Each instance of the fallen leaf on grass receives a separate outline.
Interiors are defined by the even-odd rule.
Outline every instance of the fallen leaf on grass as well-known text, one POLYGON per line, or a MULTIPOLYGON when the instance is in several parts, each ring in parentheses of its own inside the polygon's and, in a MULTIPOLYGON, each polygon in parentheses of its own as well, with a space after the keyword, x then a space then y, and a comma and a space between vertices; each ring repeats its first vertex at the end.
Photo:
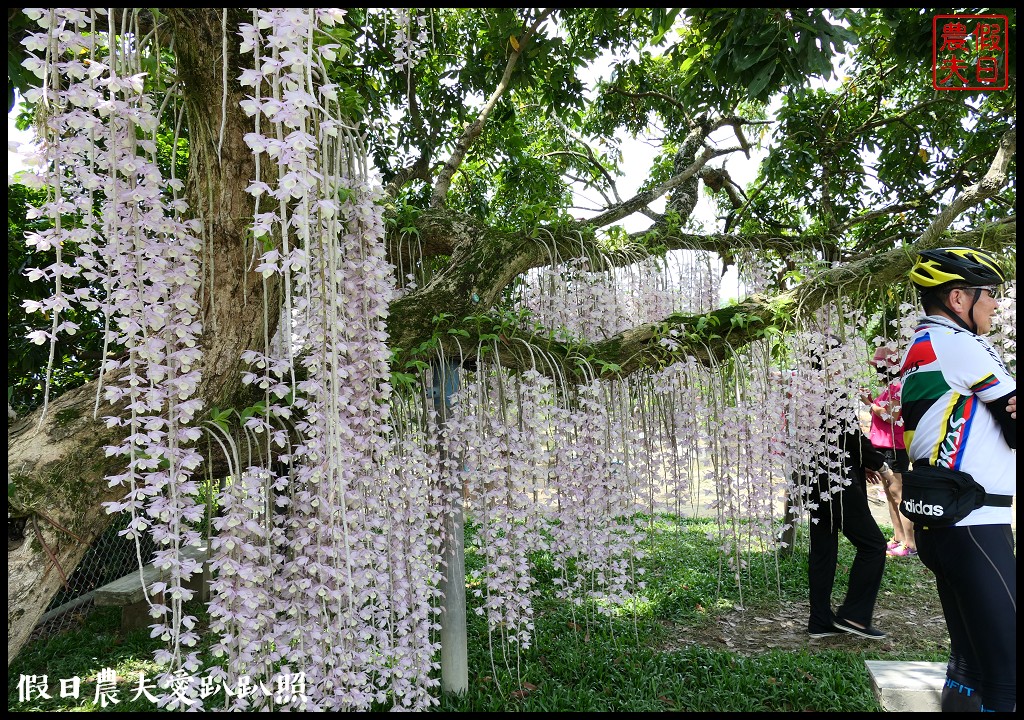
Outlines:
POLYGON ((515 691, 511 693, 511 697, 518 699, 523 699, 528 693, 537 689, 537 686, 530 683, 524 682, 521 689, 515 691))

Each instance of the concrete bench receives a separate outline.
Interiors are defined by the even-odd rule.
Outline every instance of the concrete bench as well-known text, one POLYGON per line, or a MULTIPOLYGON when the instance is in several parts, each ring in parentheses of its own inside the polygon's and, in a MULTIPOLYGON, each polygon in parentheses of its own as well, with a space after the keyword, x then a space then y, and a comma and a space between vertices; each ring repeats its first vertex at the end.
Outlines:
POLYGON ((941 662, 907 661, 889 661, 865 660, 875 696, 884 711, 897 712, 940 712, 941 692, 945 682, 946 664, 941 662))
MULTIPOLYGON (((114 606, 122 608, 121 629, 125 632, 148 626, 153 622, 149 615, 149 604, 146 600, 144 589, 149 587, 155 582, 168 580, 170 576, 169 571, 161 570, 152 564, 148 564, 140 572, 137 568, 128 574, 97 589, 94 596, 94 601, 97 606, 114 606)), ((202 564, 204 569, 185 583, 185 587, 198 593, 200 598, 205 601, 209 599, 209 587, 210 571, 206 548, 187 547, 181 549, 182 556, 190 558, 202 564)))

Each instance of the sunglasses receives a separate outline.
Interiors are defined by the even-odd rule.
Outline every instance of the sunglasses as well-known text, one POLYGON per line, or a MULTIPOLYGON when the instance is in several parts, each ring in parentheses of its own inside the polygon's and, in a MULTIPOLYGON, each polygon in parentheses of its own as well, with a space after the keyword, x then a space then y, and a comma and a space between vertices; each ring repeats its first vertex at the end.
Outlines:
POLYGON ((970 289, 979 289, 988 292, 989 296, 994 299, 998 299, 1002 297, 1002 290, 1001 286, 975 286, 970 289))
POLYGON ((994 299, 999 299, 1003 296, 1003 291, 1002 287, 997 285, 998 286, 974 286, 958 287, 953 289, 966 290, 980 290, 987 291, 990 297, 994 299))

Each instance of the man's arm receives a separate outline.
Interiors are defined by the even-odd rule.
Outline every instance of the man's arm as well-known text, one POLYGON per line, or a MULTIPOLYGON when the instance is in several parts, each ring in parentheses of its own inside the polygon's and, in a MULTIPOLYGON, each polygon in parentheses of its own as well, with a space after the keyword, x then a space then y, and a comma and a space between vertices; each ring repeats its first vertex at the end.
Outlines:
POLYGON ((1016 449, 1016 421, 1015 417, 1016 395, 1016 388, 1011 393, 986 403, 1002 430, 1004 438, 1011 449, 1016 449))
POLYGON ((876 472, 881 469, 885 461, 884 455, 872 446, 867 437, 858 430, 850 432, 847 436, 846 448, 851 454, 854 465, 876 472))

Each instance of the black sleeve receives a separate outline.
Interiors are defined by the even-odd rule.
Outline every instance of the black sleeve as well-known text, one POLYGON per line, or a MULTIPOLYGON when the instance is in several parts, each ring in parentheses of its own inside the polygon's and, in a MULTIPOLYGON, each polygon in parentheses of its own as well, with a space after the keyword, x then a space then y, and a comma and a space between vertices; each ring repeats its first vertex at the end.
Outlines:
POLYGON ((995 400, 986 403, 987 408, 991 411, 1002 430, 1003 435, 1009 447, 1016 450, 1016 421, 1006 410, 1007 403, 1011 397, 1015 397, 1016 393, 1016 389, 1004 396, 995 400))
POLYGON ((885 461, 884 455, 872 446, 868 438, 859 429, 848 432, 845 438, 845 448, 850 454, 850 462, 857 468, 864 467, 874 471, 880 470, 885 461))

